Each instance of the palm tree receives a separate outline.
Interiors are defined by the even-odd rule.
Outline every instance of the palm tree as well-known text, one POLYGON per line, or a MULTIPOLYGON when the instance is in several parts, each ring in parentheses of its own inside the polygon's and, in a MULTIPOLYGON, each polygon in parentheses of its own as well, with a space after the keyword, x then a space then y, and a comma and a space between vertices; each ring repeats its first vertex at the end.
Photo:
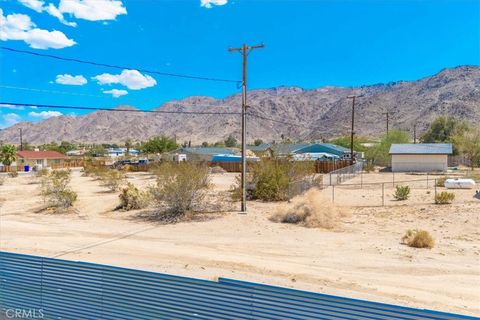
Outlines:
POLYGON ((16 160, 16 147, 13 145, 6 144, 1 147, 0 152, 0 160, 7 168, 8 169, 11 164, 16 160))

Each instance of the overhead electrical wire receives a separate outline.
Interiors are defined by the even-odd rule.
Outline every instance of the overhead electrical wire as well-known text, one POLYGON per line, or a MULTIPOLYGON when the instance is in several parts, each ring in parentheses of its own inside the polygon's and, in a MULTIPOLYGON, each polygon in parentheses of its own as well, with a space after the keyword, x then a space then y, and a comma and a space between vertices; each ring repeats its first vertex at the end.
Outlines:
POLYGON ((135 70, 145 73, 158 75, 162 76, 166 76, 189 79, 220 82, 234 83, 238 85, 241 81, 236 80, 219 78, 198 76, 192 75, 172 73, 133 67, 129 66, 122 66, 110 64, 96 62, 74 58, 68 58, 55 55, 41 53, 13 48, 4 46, 0 46, 0 49, 12 52, 31 55, 34 56, 43 57, 70 62, 74 62, 78 63, 111 68, 124 70, 122 69, 135 70))
POLYGON ((47 93, 60 94, 69 95, 80 96, 84 96, 102 98, 110 98, 110 96, 104 95, 105 96, 100 95, 96 95, 79 93, 61 91, 53 90, 42 89, 23 87, 19 87, 7 85, 0 85, 0 88, 9 89, 22 90, 26 91, 39 92, 47 93))
POLYGON ((97 107, 75 106, 55 105, 51 105, 31 103, 21 103, 4 101, 0 101, 0 105, 7 105, 14 106, 42 108, 57 109, 82 110, 98 111, 121 112, 143 113, 164 114, 176 114, 199 115, 240 115, 240 112, 225 112, 191 111, 185 111, 163 110, 147 110, 135 109, 103 108, 97 107))

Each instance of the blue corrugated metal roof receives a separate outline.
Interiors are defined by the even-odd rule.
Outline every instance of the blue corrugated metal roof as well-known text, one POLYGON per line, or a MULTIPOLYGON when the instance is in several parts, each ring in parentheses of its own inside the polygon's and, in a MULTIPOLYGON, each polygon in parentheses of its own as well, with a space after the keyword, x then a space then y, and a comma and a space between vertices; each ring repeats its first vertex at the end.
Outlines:
POLYGON ((48 258, 0 251, 0 309, 18 308, 23 309, 42 309, 46 319, 79 320, 101 319, 106 320, 150 320, 175 319, 179 320, 200 319, 206 320, 215 319, 275 320, 292 319, 302 320, 321 319, 385 319, 478 319, 478 318, 429 310, 412 308, 278 287, 249 282, 220 278, 218 282, 97 264, 48 258))
POLYGON ((390 150, 389 154, 452 154, 453 150, 452 148, 452 144, 444 143, 422 143, 420 144, 392 144, 390 150))

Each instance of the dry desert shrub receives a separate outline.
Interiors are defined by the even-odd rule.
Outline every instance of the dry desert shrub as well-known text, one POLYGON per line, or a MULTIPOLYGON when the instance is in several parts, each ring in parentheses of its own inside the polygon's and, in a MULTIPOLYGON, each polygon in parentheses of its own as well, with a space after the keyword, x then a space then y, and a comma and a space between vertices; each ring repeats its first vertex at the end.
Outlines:
POLYGON ((427 231, 423 230, 418 230, 414 229, 416 230, 408 230, 404 236, 402 238, 402 243, 415 248, 433 248, 435 244, 435 242, 433 238, 427 231))
POLYGON ((169 221, 175 221, 180 220, 196 211, 195 209, 202 205, 209 185, 208 174, 209 170, 207 165, 188 162, 172 163, 167 162, 160 165, 156 173, 157 177, 156 186, 150 188, 151 197, 157 208, 162 209, 158 215, 159 219, 165 218, 169 221))
POLYGON ((8 175, 11 179, 12 178, 18 177, 19 173, 18 175, 18 171, 10 171, 9 173, 8 171, 8 175))
POLYGON ((285 223, 291 223, 300 225, 311 228, 317 228, 332 229, 338 225, 339 220, 347 215, 347 213, 345 209, 336 206, 328 200, 326 200, 317 188, 312 188, 305 193, 292 199, 292 203, 285 206, 278 210, 274 215, 270 217, 270 220, 274 222, 285 223))
POLYGON ((211 167, 210 169, 210 173, 215 174, 220 174, 227 173, 227 171, 221 167, 219 166, 214 166, 216 167, 211 167))
POLYGON ((119 196, 121 203, 120 208, 127 211, 129 210, 142 209, 148 206, 150 200, 149 193, 145 191, 140 190, 131 183, 129 182, 126 187, 123 188, 119 196))
POLYGON ((126 179, 125 175, 122 171, 111 169, 107 169, 106 171, 102 172, 99 176, 100 181, 101 185, 106 187, 112 192, 118 191, 123 184, 125 183, 125 179, 126 179))
POLYGON ((436 186, 439 187, 444 187, 445 185, 444 186, 446 179, 447 181, 448 177, 439 177, 441 178, 437 178, 436 181, 436 186))
POLYGON ((448 192, 444 191, 439 193, 435 196, 435 204, 448 204, 452 203, 455 198, 455 194, 451 192, 448 192))
POLYGON ((74 191, 69 188, 70 178, 70 170, 55 170, 48 175, 43 177, 41 187, 41 194, 50 207, 61 209, 66 209, 72 206, 77 199, 77 195, 74 191))
POLYGON ((0 185, 4 185, 5 181, 6 181, 6 177, 4 176, 0 176, 0 185))

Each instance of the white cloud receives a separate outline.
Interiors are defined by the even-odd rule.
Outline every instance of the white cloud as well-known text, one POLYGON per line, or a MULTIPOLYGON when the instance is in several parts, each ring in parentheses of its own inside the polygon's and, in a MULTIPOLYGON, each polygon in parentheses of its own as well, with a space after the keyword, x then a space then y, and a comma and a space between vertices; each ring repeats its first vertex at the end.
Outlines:
POLYGON ((44 6, 44 1, 38 0, 18 0, 20 3, 29 8, 32 9, 37 12, 41 13, 44 9, 43 4, 44 6))
POLYGON ((3 15, 3 11, 0 7, 0 40, 4 41, 11 40, 20 40, 26 42, 31 48, 40 49, 44 49, 53 48, 58 49, 72 46, 76 44, 75 40, 70 39, 63 33, 57 30, 51 31, 37 28, 28 15, 20 14, 12 14, 5 16, 3 15))
POLYGON ((0 104, 0 108, 2 108, 14 110, 24 110, 24 107, 22 106, 13 105, 9 104, 0 104))
POLYGON ((142 89, 154 86, 157 84, 156 80, 152 77, 148 75, 142 75, 139 71, 135 70, 122 70, 121 74, 117 75, 106 73, 95 76, 93 79, 97 80, 100 85, 109 84, 120 84, 129 88, 129 89, 136 90, 142 89))
POLYGON ((228 0, 200 0, 200 3, 201 7, 209 8, 209 9, 213 7, 213 5, 221 6, 227 4, 228 0))
POLYGON ((108 20, 115 20, 118 15, 127 14, 127 10, 123 5, 122 1, 118 0, 61 0, 59 4, 59 8, 60 12, 72 14, 74 16, 78 19, 83 19, 91 21, 108 20))
POLYGON ((64 17, 62 12, 56 7, 51 3, 46 7, 44 8, 46 12, 50 14, 52 16, 57 18, 62 23, 68 26, 74 27, 78 26, 76 22, 72 22, 66 21, 64 17))
POLYGON ((37 118, 46 119, 53 117, 57 117, 63 115, 61 112, 55 111, 49 111, 33 112, 33 111, 28 113, 29 116, 37 118))
POLYGON ((87 79, 82 75, 73 76, 69 74, 64 74, 62 75, 57 75, 55 81, 57 84, 70 85, 83 85, 87 83, 87 79))
POLYGON ((11 126, 21 121, 21 117, 17 114, 13 113, 9 113, 4 115, 3 116, 3 123, 2 127, 6 128, 7 127, 11 126))
POLYGON ((110 94, 113 96, 111 97, 117 98, 128 94, 128 91, 124 90, 114 89, 110 90, 104 91, 102 92, 106 94, 110 94))
POLYGON ((55 5, 51 3, 46 6, 45 5, 45 1, 39 0, 18 0, 20 3, 29 8, 39 13, 44 12, 46 12, 52 16, 57 18, 60 22, 68 26, 76 27, 78 23, 74 22, 69 22, 65 20, 63 14, 55 5))

